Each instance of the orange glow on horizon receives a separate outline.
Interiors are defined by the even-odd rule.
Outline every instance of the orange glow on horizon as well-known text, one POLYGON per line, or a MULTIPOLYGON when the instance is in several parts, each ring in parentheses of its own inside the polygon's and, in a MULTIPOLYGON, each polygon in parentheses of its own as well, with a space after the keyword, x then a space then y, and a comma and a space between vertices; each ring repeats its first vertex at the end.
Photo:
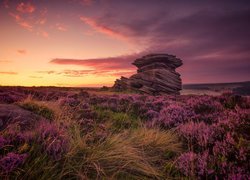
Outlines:
POLYGON ((39 7, 34 4, 21 2, 23 3, 10 3, 8 8, 2 7, 0 14, 5 20, 0 22, 1 30, 0 37, 1 41, 0 48, 0 78, 0 85, 6 85, 17 86, 17 85, 26 86, 93 86, 112 85, 119 76, 110 74, 97 73, 81 74, 79 76, 67 74, 66 70, 75 71, 81 71, 90 69, 87 67, 72 65, 62 66, 50 63, 51 59, 64 57, 78 59, 85 59, 118 56, 124 54, 134 53, 132 49, 134 49, 135 45, 116 38, 111 32, 107 33, 98 32, 88 24, 83 23, 79 18, 79 14, 74 14, 72 19, 65 18, 62 22, 62 15, 58 16, 51 11, 48 7, 39 7), (40 73, 44 71, 52 71, 57 72, 52 74, 40 73), (95 31, 92 35, 83 32, 95 31))
POLYGON ((183 66, 175 70, 181 74, 183 84, 194 83, 205 83, 249 81, 249 59, 250 53, 249 49, 250 43, 246 37, 250 37, 249 15, 250 15, 248 3, 240 3, 235 1, 230 3, 209 2, 195 3, 180 3, 173 1, 148 2, 132 1, 104 1, 82 0, 40 1, 31 1, 5 0, 0 2, 0 85, 25 86, 94 86, 113 85, 114 81, 121 76, 128 77, 136 72, 136 67, 131 64, 136 58, 153 53, 163 53, 175 55, 183 61, 183 66))

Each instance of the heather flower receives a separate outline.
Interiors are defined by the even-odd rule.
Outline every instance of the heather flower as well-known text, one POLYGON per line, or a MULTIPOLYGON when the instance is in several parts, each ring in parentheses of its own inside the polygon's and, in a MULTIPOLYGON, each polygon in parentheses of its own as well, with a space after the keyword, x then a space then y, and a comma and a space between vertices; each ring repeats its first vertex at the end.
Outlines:
POLYGON ((229 109, 233 109, 238 106, 242 108, 249 108, 250 106, 249 101, 249 97, 245 97, 231 93, 230 92, 228 93, 223 93, 219 98, 220 102, 222 103, 224 107, 229 109))
POLYGON ((151 120, 158 119, 159 115, 160 114, 156 111, 152 110, 148 110, 145 114, 145 117, 149 120, 151 120))
POLYGON ((93 130, 95 124, 93 119, 80 119, 78 122, 80 126, 82 131, 84 132, 88 132, 92 130, 93 130))
POLYGON ((8 104, 23 100, 25 97, 24 95, 17 92, 10 91, 8 92, 0 92, 0 102, 3 103, 8 103, 8 104))
POLYGON ((250 179, 250 175, 249 171, 248 174, 244 169, 237 167, 231 168, 231 171, 229 172, 228 179, 231 180, 246 180, 250 179))
POLYGON ((28 141, 29 137, 30 138, 27 132, 22 132, 19 124, 17 123, 12 123, 14 124, 9 124, 3 132, 3 136, 8 139, 8 143, 12 144, 17 146, 24 143, 24 142, 28 141))
POLYGON ((77 112, 76 114, 75 112, 75 116, 74 118, 78 120, 85 119, 94 119, 96 116, 95 110, 94 112, 87 103, 84 103, 77 112))
POLYGON ((14 170, 24 163, 25 159, 27 158, 27 154, 18 154, 11 152, 9 153, 5 156, 0 159, 0 165, 1 171, 5 174, 11 173, 14 170))
POLYGON ((67 151, 68 147, 68 140, 64 131, 53 124, 43 122, 40 126, 38 130, 39 132, 38 142, 42 144, 43 149, 45 150, 47 154, 56 160, 61 159, 64 153, 67 151))
POLYGON ((193 114, 192 110, 188 109, 186 109, 183 107, 177 104, 172 104, 164 108, 160 111, 159 118, 159 123, 166 127, 172 128, 170 127, 175 127, 187 121, 192 118, 193 114))
POLYGON ((163 105, 164 106, 170 105, 169 104, 165 102, 164 97, 160 97, 153 99, 154 100, 151 102, 149 107, 151 107, 149 108, 158 112, 162 109, 163 105))
POLYGON ((0 149, 1 149, 8 143, 6 139, 2 136, 0 134, 0 149))
POLYGON ((86 91, 81 90, 79 94, 78 93, 79 97, 88 98, 90 97, 88 96, 90 96, 88 92, 86 91))
POLYGON ((80 108, 83 109, 90 109, 90 105, 87 103, 82 103, 80 108))
POLYGON ((196 123, 192 121, 185 124, 182 124, 177 128, 180 135, 185 138, 189 141, 196 143, 201 146, 204 147, 205 147, 214 140, 212 139, 214 132, 212 127, 211 126, 204 123, 205 122, 200 122, 196 123))
POLYGON ((178 156, 176 167, 180 170, 181 170, 182 173, 187 176, 192 176, 194 175, 193 168, 191 168, 195 165, 194 164, 197 159, 197 154, 196 154, 192 152, 186 152, 188 153, 183 153, 179 158, 178 156))
POLYGON ((58 100, 60 105, 62 106, 67 105, 72 106, 70 107, 74 107, 80 104, 80 101, 74 98, 70 97, 63 97, 58 100))
POLYGON ((135 113, 139 115, 140 115, 144 114, 147 110, 145 107, 145 102, 142 101, 138 99, 137 99, 133 101, 132 104, 132 108, 134 112, 135 113))
POLYGON ((211 97, 209 96, 201 96, 199 97, 195 97, 191 98, 187 101, 187 105, 192 108, 195 112, 197 114, 207 114, 217 112, 222 110, 222 108, 221 104, 211 97))
POLYGON ((184 175, 189 176, 195 176, 204 177, 204 176, 212 174, 214 172, 213 170, 209 168, 209 155, 208 151, 206 151, 200 154, 196 154, 196 153, 189 151, 191 152, 184 153, 177 158, 177 162, 176 166, 184 175))

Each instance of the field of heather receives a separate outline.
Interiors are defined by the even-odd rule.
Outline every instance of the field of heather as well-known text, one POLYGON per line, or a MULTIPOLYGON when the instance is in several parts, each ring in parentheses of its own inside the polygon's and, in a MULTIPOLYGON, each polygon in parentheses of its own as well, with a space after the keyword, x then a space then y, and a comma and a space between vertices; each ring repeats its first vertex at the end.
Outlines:
POLYGON ((150 96, 135 94, 90 93, 80 89, 0 87, 0 179, 250 179, 250 97, 225 93, 219 96, 195 95, 165 96, 150 96))

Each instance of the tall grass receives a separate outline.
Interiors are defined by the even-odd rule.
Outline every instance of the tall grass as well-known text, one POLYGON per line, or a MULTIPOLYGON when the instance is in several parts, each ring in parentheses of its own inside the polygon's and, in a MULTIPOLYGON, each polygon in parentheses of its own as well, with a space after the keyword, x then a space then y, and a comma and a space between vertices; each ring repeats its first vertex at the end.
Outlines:
POLYGON ((143 126, 128 114, 108 111, 109 110, 102 111, 95 109, 98 119, 96 120, 106 125, 110 124, 110 128, 108 128, 105 136, 101 137, 97 135, 99 130, 97 127, 89 131, 85 131, 81 124, 74 118, 78 108, 79 107, 71 108, 67 106, 62 106, 57 102, 38 101, 31 99, 27 99, 19 104, 20 106, 42 116, 46 117, 47 113, 44 114, 45 111, 40 111, 41 107, 49 112, 53 113, 53 117, 50 122, 45 122, 44 131, 38 121, 36 128, 31 131, 32 139, 24 143, 19 149, 24 149, 22 153, 29 154, 23 166, 17 169, 5 177, 11 177, 21 179, 35 179, 39 177, 39 179, 99 179, 103 178, 110 179, 159 179, 164 178, 163 170, 165 165, 171 161, 169 157, 181 152, 181 145, 173 132, 156 129, 148 129, 143 126), (53 158, 56 154, 50 152, 58 152, 58 145, 65 151, 59 151, 64 153, 57 159, 53 158), (61 147, 65 145, 66 141, 64 142, 61 138, 65 136, 67 139, 67 148, 61 147), (56 146, 53 146, 57 149, 51 149, 51 145, 57 142, 56 146), (109 131, 112 129, 117 129, 117 131, 109 131), (44 137, 43 141, 40 137, 44 137), (48 132, 46 135, 46 129, 48 132))
POLYGON ((163 162, 167 163, 167 159, 164 160, 163 154, 168 152, 177 153, 181 151, 180 144, 177 140, 175 135, 171 132, 163 132, 158 129, 153 129, 149 130, 149 135, 146 128, 138 128, 137 130, 129 132, 121 132, 117 134, 111 134, 107 136, 105 140, 95 142, 94 144, 86 144, 86 138, 80 138, 76 141, 72 141, 71 149, 67 157, 67 165, 68 171, 80 178, 96 178, 107 177, 105 178, 149 179, 153 178, 158 179, 163 176, 160 171, 163 167, 163 162), (161 162, 161 168, 156 162, 161 162))

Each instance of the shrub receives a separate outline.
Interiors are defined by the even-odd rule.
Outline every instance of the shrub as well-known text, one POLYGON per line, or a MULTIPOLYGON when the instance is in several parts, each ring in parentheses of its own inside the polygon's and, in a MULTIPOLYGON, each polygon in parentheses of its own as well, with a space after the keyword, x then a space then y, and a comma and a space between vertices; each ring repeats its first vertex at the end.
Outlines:
POLYGON ((157 119, 155 120, 159 122, 155 122, 158 123, 164 126, 165 127, 170 128, 175 127, 181 124, 182 123, 186 122, 191 119, 194 115, 193 111, 178 104, 172 104, 166 107, 161 110, 159 115, 159 119, 157 119))
POLYGON ((249 102, 247 97, 242 97, 244 96, 237 95, 230 93, 223 93, 219 99, 221 103, 222 103, 225 108, 229 109, 233 109, 237 106, 238 106, 242 108, 250 108, 249 102))
POLYGON ((196 123, 192 121, 187 123, 179 125, 177 129, 180 135, 185 138, 186 142, 190 143, 191 141, 192 145, 192 146, 196 146, 196 144, 204 148, 206 147, 214 141, 212 137, 213 137, 214 133, 213 127, 202 122, 200 122, 196 123))
POLYGON ((27 154, 18 154, 11 152, 9 153, 0 159, 0 166, 1 172, 0 174, 8 174, 10 173, 21 165, 24 164, 26 157, 27 159, 27 154))
POLYGON ((222 107, 220 103, 216 101, 216 99, 212 97, 208 96, 201 96, 199 97, 195 97, 191 98, 187 101, 187 105, 192 108, 195 112, 197 114, 207 114, 217 112, 222 110, 222 107))
POLYGON ((42 145, 44 151, 50 156, 54 159, 57 160, 61 159, 63 155, 67 152, 68 147, 68 143, 69 143, 65 132, 61 129, 55 125, 50 123, 44 122, 42 122, 39 126, 37 132, 38 130, 38 143, 42 145))
POLYGON ((195 178, 196 177, 205 178, 212 174, 214 172, 209 166, 209 156, 208 151, 205 151, 201 154, 197 154, 191 151, 189 152, 184 153, 177 159, 176 163, 176 167, 181 170, 181 172, 185 175, 189 177, 195 178))

